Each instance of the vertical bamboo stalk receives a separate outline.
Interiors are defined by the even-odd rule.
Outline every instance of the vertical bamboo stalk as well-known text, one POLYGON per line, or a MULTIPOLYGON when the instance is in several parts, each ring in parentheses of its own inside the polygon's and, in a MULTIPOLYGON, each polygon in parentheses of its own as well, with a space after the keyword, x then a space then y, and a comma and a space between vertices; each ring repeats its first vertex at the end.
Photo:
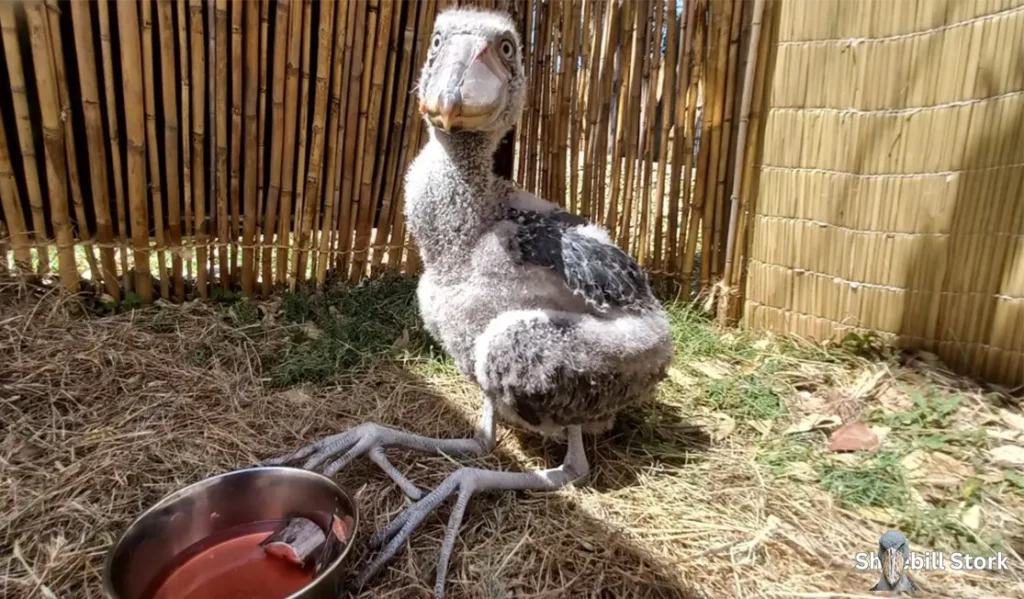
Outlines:
MULTIPOLYGON (((732 124, 735 108, 736 86, 739 82, 737 72, 739 48, 739 39, 743 9, 743 3, 734 2, 728 31, 727 65, 725 79, 725 103, 723 117, 721 150, 719 156, 715 198, 713 237, 709 274, 717 278, 724 266, 724 247, 726 240, 721 238, 726 227, 725 200, 727 171, 730 157, 733 151, 732 144, 733 137, 732 124)), ((728 286, 727 280, 723 285, 728 286)))
POLYGON ((346 46, 346 55, 352 58, 352 73, 348 80, 347 114, 344 119, 344 130, 341 138, 345 140, 344 158, 342 169, 342 181, 339 204, 337 251, 335 268, 337 272, 347 276, 352 229, 353 197, 357 192, 355 175, 359 158, 358 153, 361 149, 360 137, 357 133, 361 125, 362 97, 364 58, 368 55, 364 50, 365 34, 373 29, 366 26, 369 4, 364 2, 355 6, 355 36, 348 38, 346 46))
MULTIPOLYGON (((530 84, 526 90, 527 98, 532 98, 534 85, 533 70, 533 49, 532 38, 534 26, 534 16, 536 9, 536 0, 526 0, 525 26, 522 37, 523 55, 523 62, 527 80, 530 84)), ((518 149, 517 180, 521 185, 525 185, 528 152, 527 151, 532 123, 532 110, 528 108, 523 112, 518 130, 518 149)), ((421 64, 417 61, 416 68, 421 68, 421 64)))
POLYGON ((561 205, 563 201, 558 200, 551 188, 551 178, 553 174, 552 162, 557 153, 557 140, 553 131, 556 125, 555 103, 557 102, 557 81, 554 48, 556 41, 556 29, 558 25, 558 14, 561 2, 548 2, 545 6, 546 15, 542 50, 543 54, 544 67, 541 71, 542 84, 541 95, 540 144, 542 150, 538 155, 540 172, 537 195, 561 205))
POLYGON ((158 260, 158 272, 161 297, 165 300, 169 299, 169 279, 165 264, 166 237, 163 213, 163 195, 161 183, 160 168, 161 163, 156 121, 155 68, 152 19, 152 7, 150 1, 142 1, 141 6, 141 18, 142 28, 141 32, 144 84, 144 106, 146 126, 147 153, 149 165, 149 188, 153 204, 158 260))
POLYGON ((537 176, 538 172, 539 147, 544 139, 540 137, 543 115, 543 99, 546 87, 547 72, 545 66, 547 51, 548 28, 547 24, 548 4, 540 0, 536 5, 534 46, 533 50, 534 62, 531 75, 530 98, 527 104, 531 109, 531 123, 528 141, 528 156, 525 185, 528 190, 534 193, 538 192, 537 176))
POLYGON ((101 52, 102 56, 104 77, 104 94, 107 106, 106 118, 110 144, 113 185, 118 222, 118 231, 120 242, 119 253, 123 285, 126 293, 134 288, 134 280, 129 274, 128 251, 128 219, 122 167, 124 159, 121 152, 117 112, 114 108, 121 99, 117 96, 115 86, 115 76, 112 60, 110 15, 109 11, 116 11, 116 5, 109 3, 105 5, 97 3, 97 9, 101 52))
POLYGON ((641 143, 639 154, 643 169, 642 177, 638 177, 640 200, 639 204, 638 233, 635 237, 637 247, 634 251, 640 264, 646 266, 650 249, 650 200, 652 169, 654 160, 652 155, 655 129, 655 115, 657 111, 657 87, 660 65, 660 45, 664 6, 663 0, 654 0, 654 27, 650 43, 650 49, 645 50, 645 75, 647 79, 646 101, 643 110, 643 123, 641 143))
POLYGON ((581 15, 578 22, 580 33, 576 36, 577 44, 572 57, 570 94, 572 98, 573 107, 569 133, 570 144, 569 169, 569 196, 571 201, 570 208, 573 212, 580 213, 579 182, 579 164, 580 152, 586 148, 585 140, 587 123, 584 91, 587 87, 589 48, 592 38, 590 34, 589 27, 595 7, 593 2, 582 0, 581 15), (577 60, 585 71, 577 72, 577 60))
MULTIPOLYGON (((263 229, 263 220, 266 203, 266 193, 264 187, 266 179, 265 171, 266 165, 266 135, 267 111, 266 106, 269 42, 269 25, 270 17, 269 12, 270 0, 260 0, 260 30, 258 68, 258 82, 259 92, 257 111, 257 134, 258 138, 256 186, 257 204, 254 243, 253 267, 256 271, 261 263, 260 253, 262 246, 258 236, 263 229)), ((274 49, 279 53, 284 50, 279 46, 274 49)))
POLYGON ((166 196, 174 289, 174 297, 184 302, 184 283, 182 275, 181 244, 181 201, 179 183, 177 141, 180 135, 179 130, 177 108, 176 79, 174 63, 173 23, 172 0, 159 0, 157 4, 157 23, 160 47, 161 72, 163 100, 164 134, 163 161, 166 171, 166 196))
POLYGON ((308 37, 303 35, 304 30, 308 30, 308 0, 295 0, 291 8, 290 23, 291 27, 287 68, 285 116, 284 163, 282 170, 282 189, 278 228, 277 257, 277 280, 282 283, 286 282, 287 267, 290 248, 289 243, 292 203, 295 191, 296 155, 304 151, 304 125, 300 130, 297 119, 300 112, 305 113, 305 94, 300 94, 300 62, 308 60, 308 37), (297 145, 296 138, 297 133, 301 135, 297 145))
POLYGON ((621 48, 619 86, 617 100, 615 133, 611 169, 611 192, 607 199, 606 227, 614 240, 615 239, 619 218, 619 195, 622 175, 620 171, 625 151, 627 122, 627 102, 630 95, 629 88, 632 80, 630 76, 633 64, 636 60, 635 37, 636 33, 634 20, 635 12, 633 3, 624 1, 620 10, 625 27, 623 34, 623 41, 626 47, 621 48))
POLYGON ((51 55, 45 7, 41 1, 26 4, 27 21, 38 93, 44 143, 46 173, 51 209, 51 219, 56 238, 60 281, 67 290, 76 293, 79 287, 79 279, 75 261, 74 242, 66 193, 67 177, 64 130, 61 120, 59 99, 51 55))
MULTIPOLYGON (((82 250, 85 255, 93 281, 100 282, 102 274, 97 264, 93 249, 92 237, 88 223, 83 198, 73 134, 73 113, 67 86, 67 78, 64 70, 65 66, 59 21, 60 11, 55 0, 46 0, 43 29, 48 45, 50 64, 59 102, 59 110, 64 132, 64 147, 67 181, 78 227, 78 235, 83 242, 82 250)), ((77 276, 77 265, 75 271, 77 276)))
POLYGON ((574 15, 575 3, 570 0, 561 3, 561 29, 559 37, 559 67, 557 71, 557 84, 555 97, 556 117, 554 129, 554 138, 551 142, 552 149, 555 150, 553 164, 553 178, 551 182, 551 192, 559 205, 569 206, 567 195, 567 168, 568 138, 571 103, 570 92, 572 77, 576 70, 576 64, 569 66, 569 58, 575 58, 573 50, 575 32, 574 15))
MULTIPOLYGON (((217 9, 215 0, 208 0, 205 21, 207 36, 207 55, 208 66, 206 70, 207 112, 208 139, 207 150, 209 194, 211 214, 208 239, 218 239, 213 243, 208 243, 209 250, 209 279, 215 279, 215 266, 218 261, 221 265, 221 270, 226 267, 226 247, 220 241, 220 223, 224 221, 220 216, 220 206, 225 186, 221 185, 218 175, 221 163, 217 151, 218 145, 217 98, 224 96, 218 92, 217 80, 224 81, 223 77, 218 78, 217 43, 219 25, 216 17, 217 9), (215 245, 218 251, 213 252, 215 245)), ((222 285, 225 275, 221 274, 222 285)))
MULTIPOLYGON (((707 173, 708 159, 710 152, 709 118, 711 114, 709 102, 705 101, 703 106, 702 125, 702 142, 696 157, 696 169, 692 193, 689 203, 689 218, 685 249, 681 272, 687 284, 692 276, 698 233, 703 212, 707 173)), ((691 93, 695 93, 699 75, 703 70, 703 44, 708 27, 705 16, 707 5, 704 0, 696 0, 694 58, 691 93)), ((686 158, 689 162, 692 152, 692 132, 687 141, 686 158)), ((712 91, 705 87, 705 97, 712 91)), ((688 167, 685 175, 689 180, 690 174, 688 167)), ((688 288, 684 283, 683 290, 688 288)))
POLYGON ((20 45, 18 38, 15 11, 16 4, 12 2, 0 2, 0 29, 3 39, 19 142, 28 199, 30 206, 34 233, 33 237, 37 249, 39 262, 38 267, 39 274, 48 274, 50 270, 50 261, 42 190, 34 146, 26 84, 20 45))
MULTIPOLYGON (((743 265, 745 258, 745 241, 750 199, 755 175, 756 161, 757 128, 759 120, 758 110, 754 108, 760 105, 771 39, 761 37, 762 25, 768 14, 764 0, 756 0, 752 20, 747 62, 745 72, 735 167, 730 213, 730 225, 723 280, 730 286, 742 287, 743 268, 735 265, 743 265), (756 132, 752 136, 749 132, 750 127, 756 132)), ((723 319, 738 317, 742 304, 740 294, 731 291, 727 296, 723 319)))
MULTIPOLYGON (((703 34, 704 13, 696 13, 697 2, 693 2, 688 10, 684 38, 681 43, 683 59, 681 67, 683 82, 680 88, 678 108, 680 112, 677 120, 685 134, 682 140, 682 186, 680 222, 681 237, 673 252, 678 251, 673 260, 673 271, 683 270, 686 250, 693 235, 689 234, 691 225, 696 228, 696 219, 691 224, 690 215, 695 214, 694 197, 696 193, 695 171, 697 158, 695 154, 697 93, 700 82, 700 72, 703 62, 702 58, 704 49, 703 34), (694 44, 694 38, 699 35, 700 39, 694 44), (701 22, 701 27, 696 26, 699 18, 701 22)), ((686 284, 681 290, 689 290, 689 277, 686 284)))
POLYGON ((242 128, 242 45, 243 7, 246 2, 234 1, 230 2, 231 10, 230 22, 231 48, 230 64, 231 78, 229 90, 231 108, 229 157, 230 161, 230 209, 231 213, 230 252, 230 277, 233 284, 238 284, 241 278, 239 270, 239 235, 242 229, 240 181, 242 128))
MULTIPOLYGON (((677 61, 677 36, 678 24, 675 3, 667 3, 666 52, 663 66, 665 75, 662 82, 661 113, 662 117, 655 198, 656 203, 654 240, 653 269, 658 270, 663 267, 663 235, 664 230, 665 182, 668 171, 672 170, 673 181, 678 179, 683 175, 678 170, 669 168, 669 148, 673 122, 673 105, 675 92, 677 61)), ((672 214, 668 223, 670 234, 673 243, 676 223, 672 218, 676 214, 672 214)), ((681 135, 677 129, 676 135, 681 135)))
POLYGON ((186 17, 187 3, 183 1, 175 2, 177 20, 178 60, 178 70, 181 84, 180 93, 181 119, 179 125, 181 149, 183 216, 183 236, 186 241, 181 250, 186 268, 186 278, 191 281, 193 277, 194 244, 192 191, 190 138, 191 134, 191 117, 189 101, 191 93, 189 58, 189 44, 187 35, 188 21, 186 17))
POLYGON ((715 241, 713 224, 715 211, 717 178, 720 161, 720 154, 727 145, 722 143, 722 123, 724 115, 728 64, 728 35, 735 3, 731 0, 727 2, 712 3, 712 23, 715 37, 709 50, 715 60, 711 87, 712 114, 710 132, 710 150, 708 172, 705 182, 707 186, 702 221, 701 288, 706 289, 713 276, 712 268, 713 246, 715 241))
POLYGON ((597 39, 590 57, 590 88, 587 106, 587 144, 585 158, 586 168, 581 186, 582 208, 582 216, 600 221, 601 217, 600 209, 603 203, 597 196, 604 196, 604 161, 600 160, 600 154, 605 154, 607 147, 606 141, 599 141, 602 137, 602 129, 607 132, 607 114, 602 111, 602 104, 608 106, 608 94, 603 93, 610 90, 611 76, 612 47, 616 42, 613 24, 617 25, 617 6, 611 2, 604 5, 603 21, 595 21, 595 30, 600 22, 602 34, 597 39))
MULTIPOLYGON (((350 280, 354 282, 360 279, 364 274, 372 224, 376 209, 376 198, 372 197, 372 190, 374 161, 371 157, 378 140, 378 120, 385 73, 389 34, 395 4, 385 1, 378 6, 378 20, 375 44, 367 44, 367 49, 373 48, 373 69, 369 87, 369 102, 365 115, 368 121, 365 131, 363 151, 367 159, 363 160, 361 184, 359 191, 357 228, 354 246, 356 251, 353 262, 354 266, 350 274, 350 280)), ((373 8, 375 0, 370 0, 373 8)))
MULTIPOLYGON (((286 145, 290 148, 295 139, 285 144, 290 132, 294 136, 294 128, 287 127, 287 123, 294 123, 294 96, 289 96, 289 101, 286 106, 286 81, 285 76, 286 58, 291 57, 293 46, 297 50, 298 39, 293 40, 295 25, 291 20, 298 2, 291 4, 286 0, 278 0, 276 7, 272 97, 272 115, 270 135, 271 150, 266 212, 263 224, 262 289, 263 296, 269 295, 274 282, 273 265, 273 253, 278 207, 281 194, 281 179, 284 166, 283 150, 286 145)), ((292 79, 292 72, 289 68, 289 86, 292 79)), ((296 19, 297 25, 301 28, 301 19, 296 19)))
MULTIPOLYGON (((31 267, 31 242, 29 237, 10 157, 10 148, 3 122, 0 119, 0 203, 9 231, 11 245, 15 255, 16 271, 30 272, 31 267)), ((0 260, 6 261, 6 254, 0 251, 0 260)))
POLYGON ((125 133, 127 144, 127 158, 126 163, 128 187, 128 199, 131 221, 131 234, 134 247, 135 288, 142 302, 150 304, 153 300, 153 286, 149 263, 149 222, 146 175, 146 149, 142 54, 137 6, 135 2, 120 2, 116 4, 120 45, 122 52, 122 66, 123 100, 125 109, 125 133))
POLYGON ((352 32, 353 10, 352 5, 347 4, 337 7, 335 15, 335 32, 334 49, 335 57, 332 64, 329 114, 326 132, 328 139, 326 158, 326 180, 323 193, 323 203, 321 229, 319 240, 319 252, 316 261, 316 282, 322 285, 326 279, 326 272, 329 262, 328 252, 336 222, 335 208, 337 203, 335 198, 340 178, 340 146, 343 142, 341 121, 345 108, 342 95, 342 84, 346 81, 350 71, 351 57, 345 53, 347 41, 352 32))
MULTIPOLYGON (((618 232, 618 243, 625 251, 629 251, 629 239, 631 232, 631 222, 638 140, 639 108, 641 96, 643 69, 646 55, 648 2, 640 2, 634 6, 633 37, 631 44, 631 58, 628 102, 619 105, 623 107, 622 117, 625 121, 624 137, 625 141, 625 180, 623 184, 623 200, 620 226, 618 232)), ((624 87, 619 93, 626 99, 624 87)), ((613 208, 618 208, 616 201, 613 208)), ((613 187, 617 183, 613 180, 613 187)))
MULTIPOLYGON (((282 232, 285 246, 295 245, 292 251, 297 251, 300 242, 305 180, 307 165, 307 132, 309 120, 309 101, 312 24, 312 0, 303 0, 303 29, 304 33, 301 56, 299 103, 299 124, 297 146, 297 164, 295 169, 293 194, 294 214, 290 220, 291 230, 284 222, 282 232), (293 230, 295 239, 290 243, 288 241, 293 230)), ((281 278, 286 281, 289 275, 287 258, 290 251, 285 251, 284 269, 281 273, 281 278)), ((289 283, 294 288, 294 278, 289 283)), ((281 218, 285 218, 285 212, 281 218)))
MULTIPOLYGON (((403 159, 408 146, 409 128, 418 125, 412 108, 415 102, 407 101, 411 94, 405 92, 412 87, 408 85, 413 59, 412 53, 415 41, 415 28, 418 2, 414 1, 408 4, 408 13, 403 37, 400 43, 402 52, 399 62, 399 72, 396 78, 397 84, 396 103, 394 107, 388 158, 385 163, 384 185, 380 221, 373 240, 372 273, 377 273, 386 254, 390 257, 391 246, 386 253, 383 247, 390 237, 390 244, 401 244, 402 240, 391 235, 397 212, 402 211, 403 201, 397 192, 399 187, 395 180, 398 173, 404 170, 403 159)), ((396 24, 401 20, 397 18, 392 21, 396 24)), ((395 89, 394 84, 387 89, 395 89)))
MULTIPOLYGON (((202 110, 206 102, 207 82, 206 55, 203 48, 204 38, 204 24, 201 0, 189 0, 190 29, 189 33, 191 68, 191 102, 195 117, 192 122, 191 185, 193 195, 196 242, 196 270, 198 293, 201 298, 207 298, 209 293, 207 270, 209 237, 211 233, 206 215, 205 173, 204 160, 206 129, 206 118, 202 110)), ((211 166, 215 163, 214 156, 209 154, 211 166)), ((211 186, 216 180, 211 176, 211 186)), ((211 192, 211 198, 216 196, 211 192)))
POLYGON ((293 290, 296 284, 306 277, 306 255, 312 235, 314 213, 320 209, 320 185, 323 168, 322 159, 324 154, 325 126, 329 79, 332 69, 332 56, 334 21, 334 3, 322 3, 321 8, 317 56, 317 61, 311 146, 309 154, 309 168, 305 180, 304 192, 297 207, 296 234, 291 285, 293 290))
POLYGON ((229 247, 234 248, 230 217, 228 175, 228 141, 229 137, 228 110, 230 103, 228 92, 228 43, 229 39, 228 6, 227 0, 216 0, 214 9, 215 29, 214 38, 215 52, 210 55, 215 57, 216 79, 212 93, 211 102, 215 115, 213 142, 215 149, 215 175, 216 179, 215 190, 218 209, 217 214, 219 277, 221 286, 225 291, 230 289, 233 260, 229 262, 229 247))
MULTIPOLYGON (((90 148, 90 172, 91 196, 95 213, 102 268, 102 278, 106 293, 116 300, 120 299, 120 286, 118 282, 117 267, 113 249, 113 231, 107 186, 106 159, 102 119, 100 112, 99 86, 94 52, 89 3, 70 3, 80 82, 82 109, 87 143, 90 148)), ((15 217, 12 221, 12 230, 17 230, 18 222, 15 217)), ((7 151, 1 147, 0 151, 7 151)))
POLYGON ((694 1, 685 7, 682 21, 679 25, 679 38, 676 45, 676 59, 678 71, 677 86, 673 88, 675 104, 672 143, 671 166, 672 176, 669 195, 669 208, 665 270, 670 274, 675 273, 678 269, 677 254, 681 259, 680 244, 685 242, 685 233, 687 226, 687 208, 689 185, 691 176, 690 161, 692 157, 692 145, 689 150, 685 149, 692 133, 692 127, 687 130, 688 117, 694 106, 687 104, 690 85, 690 61, 694 14, 694 1), (683 210, 679 211, 681 201, 683 210))
POLYGON ((241 280, 242 290, 245 295, 252 295, 255 277, 254 257, 257 205, 257 163, 259 150, 257 118, 259 87, 259 49, 260 7, 258 3, 251 2, 244 5, 244 61, 241 65, 235 64, 235 72, 242 71, 244 86, 244 126, 246 139, 244 150, 244 223, 242 247, 242 267, 241 280))

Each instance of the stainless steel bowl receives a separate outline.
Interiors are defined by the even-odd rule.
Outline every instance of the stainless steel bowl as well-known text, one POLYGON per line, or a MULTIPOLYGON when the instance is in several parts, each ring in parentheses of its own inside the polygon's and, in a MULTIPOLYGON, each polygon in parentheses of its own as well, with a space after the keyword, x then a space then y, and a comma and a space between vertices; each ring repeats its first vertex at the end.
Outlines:
POLYGON ((285 467, 257 467, 217 475, 189 486, 164 498, 133 521, 108 553, 104 570, 104 591, 108 599, 147 599, 142 595, 150 590, 157 577, 165 575, 185 550, 206 539, 232 528, 268 520, 282 520, 299 516, 310 519, 327 529, 332 515, 349 516, 353 519, 352 539, 342 551, 313 581, 286 599, 334 599, 339 592, 342 573, 341 565, 348 553, 359 527, 357 507, 348 494, 328 478, 310 471, 285 467))

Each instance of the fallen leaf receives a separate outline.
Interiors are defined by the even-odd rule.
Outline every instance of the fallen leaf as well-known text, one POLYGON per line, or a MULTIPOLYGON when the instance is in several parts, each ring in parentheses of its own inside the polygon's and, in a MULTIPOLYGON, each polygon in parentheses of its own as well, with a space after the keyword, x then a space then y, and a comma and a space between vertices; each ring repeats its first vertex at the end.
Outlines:
POLYGON ((752 347, 757 350, 762 351, 768 348, 771 342, 767 339, 761 339, 752 343, 752 347))
POLYGON ((727 414, 719 412, 714 414, 714 416, 717 422, 714 429, 712 436, 713 441, 718 442, 722 441, 734 432, 736 425, 735 420, 727 414))
POLYGON ((1024 431, 1024 416, 1009 411, 1005 409, 1000 409, 999 412, 1000 417, 1005 424, 1016 431, 1024 431))
POLYGON ((982 512, 981 511, 981 506, 977 504, 967 509, 961 514, 960 519, 963 524, 970 529, 976 531, 980 529, 981 525, 982 512))
POLYGON ((792 434, 808 432, 815 430, 828 429, 834 428, 838 426, 842 423, 842 419, 834 415, 822 414, 814 413, 803 418, 797 423, 792 425, 785 430, 783 434, 792 434))
POLYGON ((410 343, 410 337, 408 328, 404 328, 400 337, 395 341, 393 345, 397 348, 402 349, 409 347, 410 343))
POLYGON ((1013 445, 1004 445, 999 447, 994 448, 989 451, 990 460, 996 465, 1009 468, 1024 470, 1024 447, 1013 445))
POLYGON ((884 368, 869 368, 862 371, 852 386, 849 390, 849 395, 854 398, 863 398, 871 395, 881 379, 885 376, 888 369, 884 368))
POLYGON ((749 425, 764 436, 770 435, 772 428, 773 423, 774 425, 774 420, 768 419, 766 420, 752 420, 748 421, 749 425))
POLYGON ((1001 428, 995 428, 989 427, 984 429, 987 436, 1001 441, 1014 442, 1019 442, 1024 441, 1024 432, 1020 432, 1001 428))
POLYGON ((808 464, 804 462, 796 462, 789 465, 784 473, 786 477, 803 482, 815 482, 819 479, 817 472, 808 464))
POLYGON ((303 390, 298 388, 292 388, 285 391, 281 394, 282 398, 291 403, 299 404, 308 402, 310 395, 303 390))
POLYGON ((909 394, 897 388, 891 384, 885 384, 885 386, 879 390, 876 396, 879 402, 886 411, 891 412, 907 412, 913 408, 913 401, 909 394))
POLYGON ((833 452, 854 451, 876 451, 879 446, 879 439, 871 429, 861 421, 855 421, 844 425, 831 434, 828 449, 833 452))
POLYGON ((957 487, 963 481, 974 475, 973 468, 969 465, 941 452, 922 450, 916 450, 902 459, 901 464, 906 471, 911 482, 938 487, 957 487))
POLYGON ((698 362, 691 364, 691 367, 708 377, 715 380, 720 380, 729 376, 729 370, 725 365, 715 362, 698 362))

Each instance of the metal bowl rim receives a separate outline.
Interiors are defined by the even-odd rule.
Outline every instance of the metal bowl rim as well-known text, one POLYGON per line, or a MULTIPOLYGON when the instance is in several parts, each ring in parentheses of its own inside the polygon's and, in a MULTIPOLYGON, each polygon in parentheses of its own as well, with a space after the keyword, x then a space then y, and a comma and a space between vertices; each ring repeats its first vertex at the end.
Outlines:
POLYGON ((331 566, 317 575, 308 583, 294 593, 281 599, 298 599, 315 584, 327 577, 340 567, 351 548, 358 532, 360 515, 357 505, 347 491, 331 479, 317 472, 288 466, 259 466, 224 472, 195 482, 165 496, 133 519, 111 546, 104 561, 103 574, 103 589, 107 599, 124 599, 113 589, 112 572, 113 560, 118 548, 131 531, 143 521, 147 516, 197 490, 223 479, 256 471, 271 472, 287 472, 294 475, 305 476, 325 482, 347 501, 352 510, 353 526, 349 541, 344 549, 331 566))

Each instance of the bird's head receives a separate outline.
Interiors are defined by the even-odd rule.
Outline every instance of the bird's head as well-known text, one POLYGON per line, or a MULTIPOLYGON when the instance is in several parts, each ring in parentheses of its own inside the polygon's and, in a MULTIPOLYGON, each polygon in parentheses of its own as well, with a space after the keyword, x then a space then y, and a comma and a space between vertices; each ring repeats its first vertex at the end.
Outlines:
POLYGON ((520 40, 511 18, 504 13, 463 9, 443 11, 437 17, 419 83, 420 111, 431 125, 449 131, 471 130, 492 133, 499 137, 517 122, 523 109, 525 81, 520 40))
POLYGON ((879 557, 882 567, 882 574, 890 584, 895 585, 901 578, 910 559, 909 541, 901 532, 891 530, 884 533, 879 540, 879 557))

